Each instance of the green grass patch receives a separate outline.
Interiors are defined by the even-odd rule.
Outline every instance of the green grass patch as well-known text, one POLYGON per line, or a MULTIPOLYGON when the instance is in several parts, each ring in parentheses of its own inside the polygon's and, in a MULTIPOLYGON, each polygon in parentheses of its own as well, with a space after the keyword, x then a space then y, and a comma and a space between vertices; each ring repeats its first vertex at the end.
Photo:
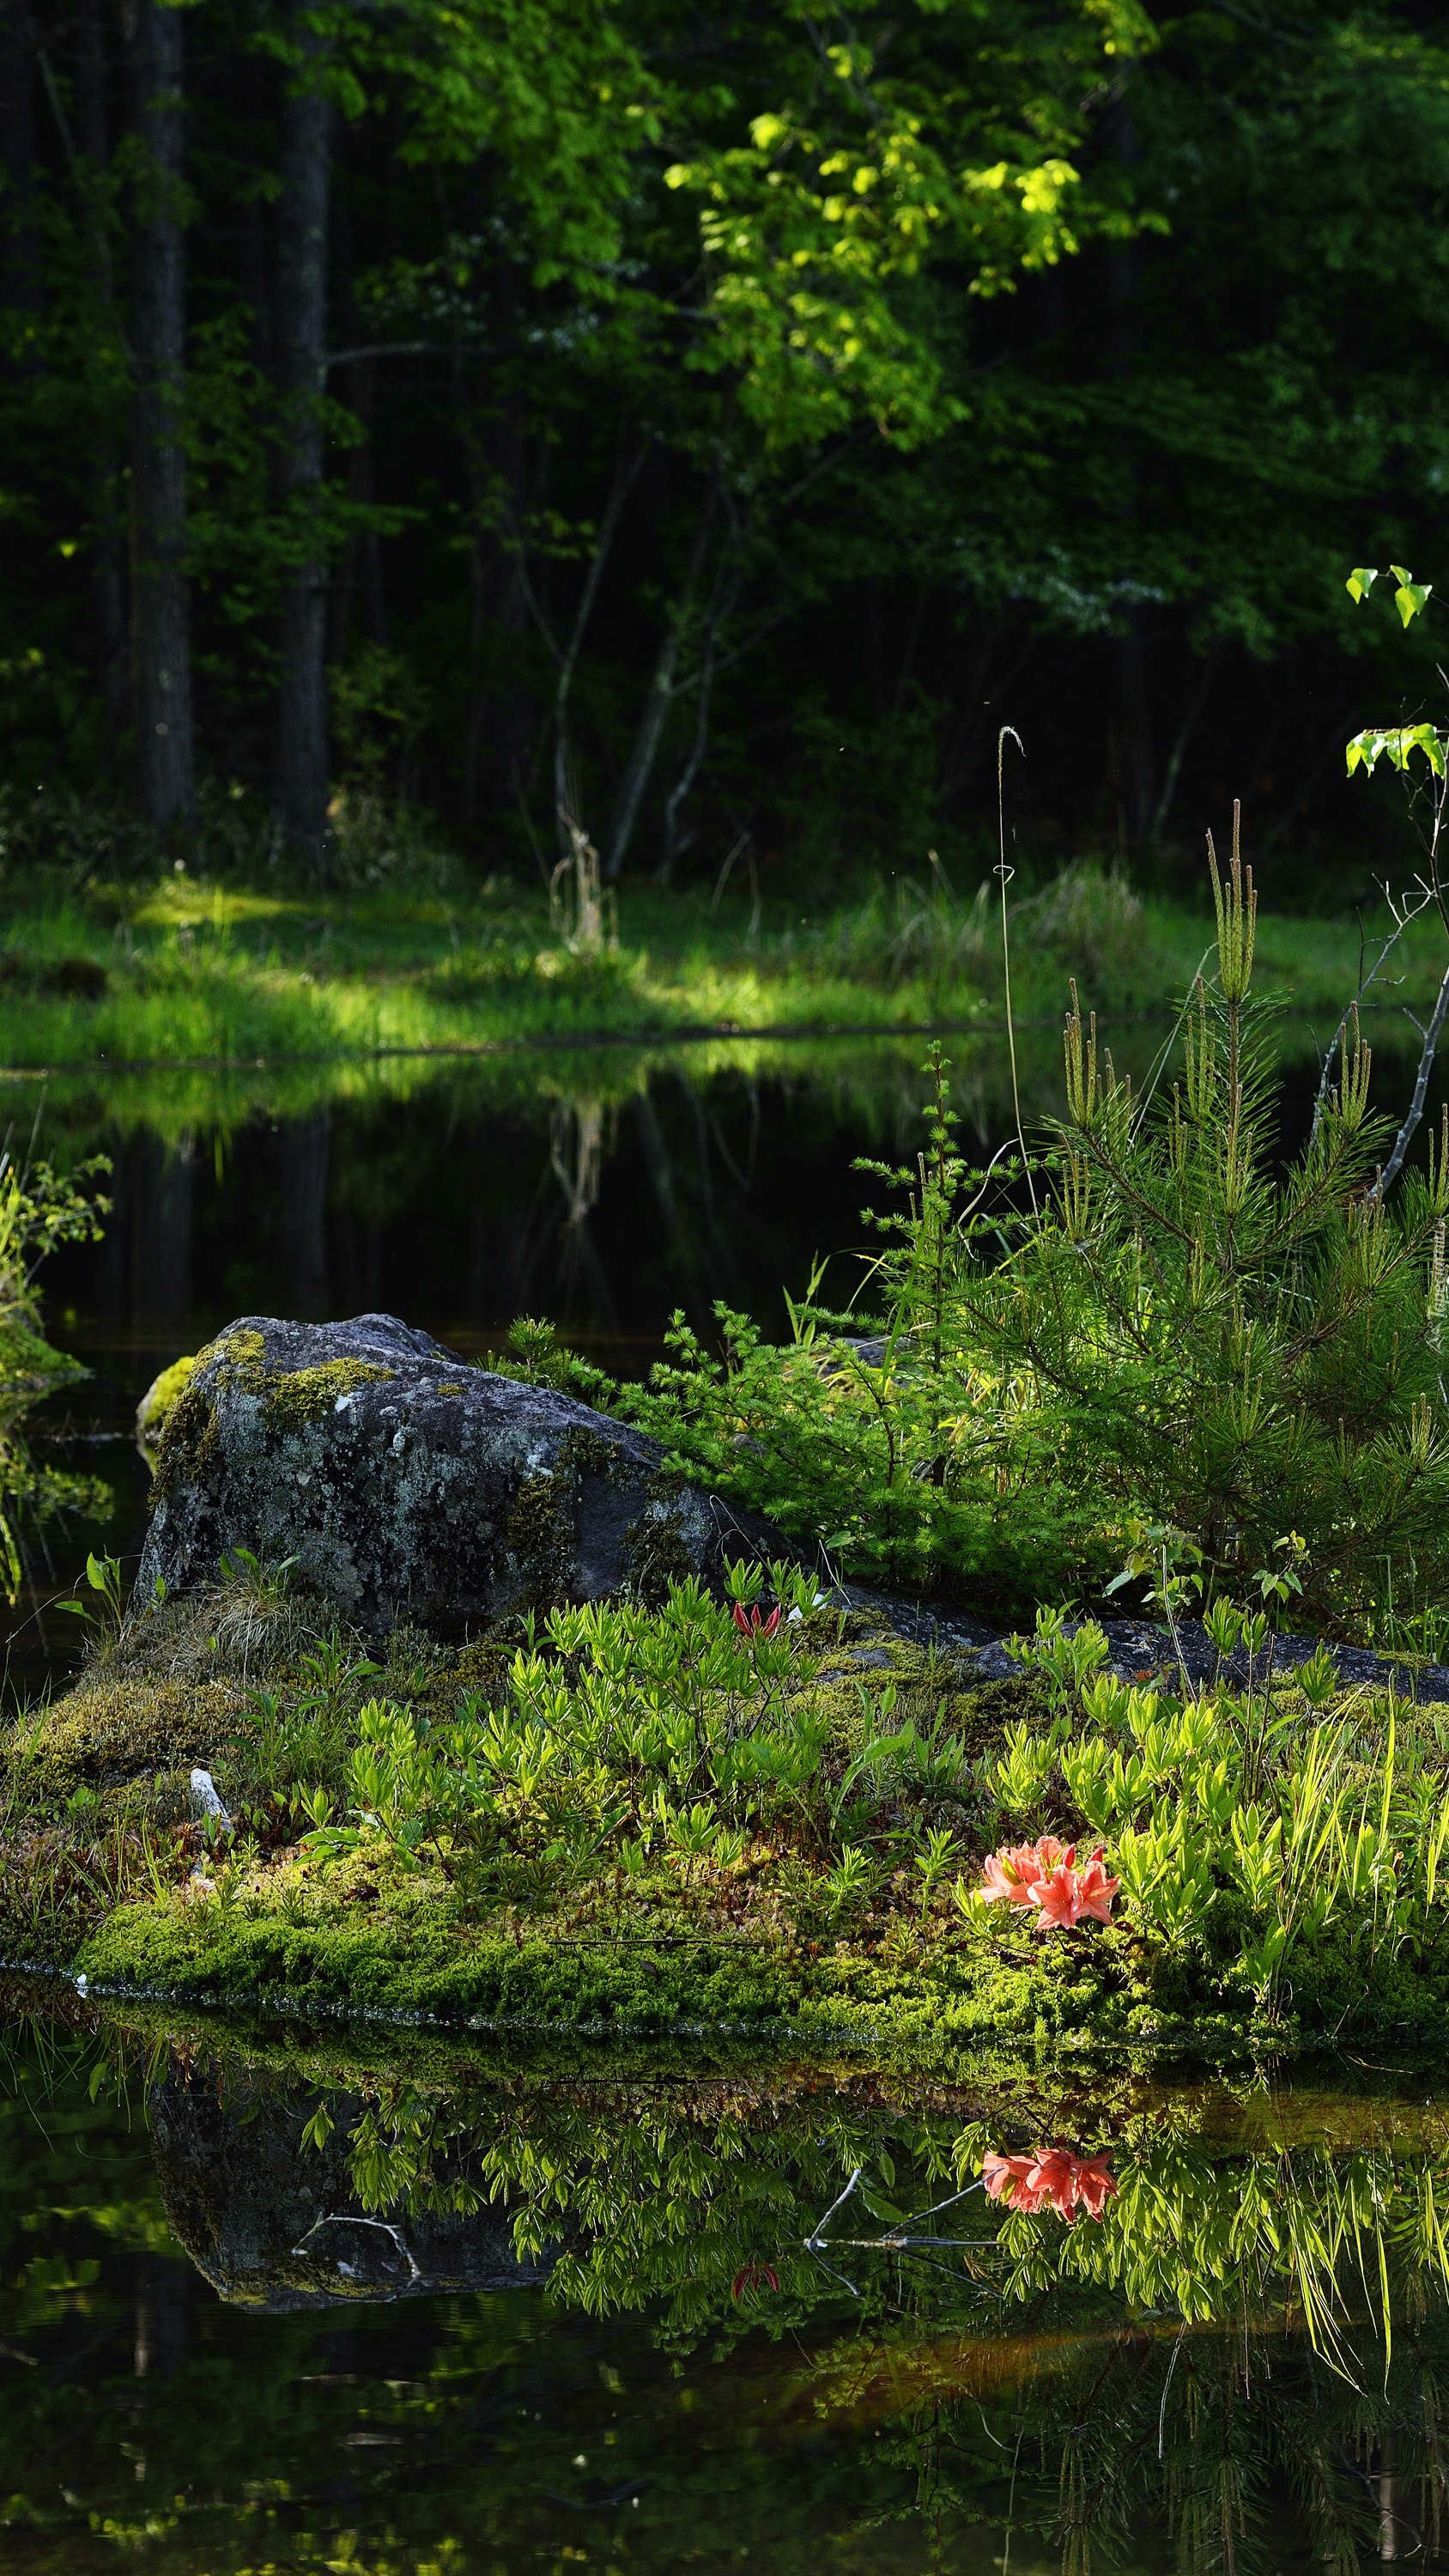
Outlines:
MULTIPOLYGON (((898 887, 813 919, 776 904, 757 913, 728 899, 713 913, 703 897, 626 890, 619 902, 616 942, 591 955, 575 953, 557 937, 543 899, 510 885, 461 890, 455 899, 427 890, 302 893, 171 875, 152 888, 101 887, 52 896, 39 881, 13 889, 0 962, 0 1060, 14 1068, 270 1063, 417 1049, 470 1050, 721 1033, 995 1026, 1004 1004, 999 916, 989 906, 898 887)), ((1192 979, 1212 935, 1208 906, 1137 896, 1122 881, 1086 866, 1021 901, 1013 916, 1013 995, 1018 1018, 1056 1024, 1075 975, 1084 1001, 1115 1021, 1163 1009, 1192 979)), ((1357 922, 1263 916, 1259 932, 1261 975, 1311 1021, 1330 1027, 1358 980, 1357 922)), ((1433 933, 1421 924, 1403 943, 1393 1009, 1429 1001, 1441 970, 1433 933)))

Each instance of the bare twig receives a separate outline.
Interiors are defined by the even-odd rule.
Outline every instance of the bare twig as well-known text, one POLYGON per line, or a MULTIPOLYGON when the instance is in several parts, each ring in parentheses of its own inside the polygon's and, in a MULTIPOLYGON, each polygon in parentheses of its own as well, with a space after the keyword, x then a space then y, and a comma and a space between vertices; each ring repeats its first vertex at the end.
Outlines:
POLYGON ((1396 899, 1387 885, 1380 883, 1394 919, 1394 928, 1385 939, 1373 964, 1366 973, 1361 969, 1357 989, 1344 1010, 1325 1051, 1315 1103, 1312 1135, 1316 1137, 1330 1086, 1333 1065, 1354 1013, 1379 975, 1386 961, 1404 932, 1434 900, 1433 891, 1421 879, 1417 881, 1419 899, 1415 902, 1406 897, 1396 899))

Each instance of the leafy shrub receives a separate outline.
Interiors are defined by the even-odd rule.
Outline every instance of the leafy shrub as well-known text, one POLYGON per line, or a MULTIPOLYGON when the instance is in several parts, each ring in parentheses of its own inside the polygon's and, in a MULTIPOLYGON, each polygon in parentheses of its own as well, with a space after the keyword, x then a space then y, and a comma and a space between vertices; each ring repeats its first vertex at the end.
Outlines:
POLYGON ((1235 851, 1225 884, 1212 861, 1219 959, 1211 987, 1199 978, 1178 1023, 1178 1069, 1137 1098, 1073 1003, 1065 1029, 1067 1103, 1038 1162, 970 1171, 955 1150, 944 1061, 936 1053, 929 1144, 914 1170, 864 1165, 908 1194, 866 1274, 873 1314, 839 1314, 816 1303, 818 1272, 784 1348, 767 1347, 749 1318, 720 1306, 721 1359, 677 1316, 671 1360, 625 1405, 693 1470, 826 1549, 851 1574, 1003 1606, 1101 1592, 1152 1531, 1198 1566, 1208 1599, 1269 1564, 1292 1533, 1308 1616, 1347 1625, 1449 1582, 1449 1413, 1441 1375, 1449 1206, 1449 1120, 1425 1176, 1405 1171, 1391 1199, 1378 1183, 1395 1130, 1369 1107, 1370 1059, 1354 1028, 1301 1153, 1281 1171, 1265 1018, 1251 992, 1255 913, 1252 878, 1235 851))
MULTIPOLYGON (((1327 1656, 1273 1682, 1268 1655, 1261 1684, 1233 1690, 1219 1680, 1196 1695, 1142 1690, 1081 1670, 1072 1705, 1044 1739, 1011 1728, 993 1780, 1006 1812, 1028 1826, 1043 1812, 1078 1820, 1106 1842, 1130 1918, 1163 1945, 1195 1944, 1245 1994, 1274 2010, 1290 1976, 1304 2005, 1325 1977, 1354 2011, 1361 1991, 1391 1972, 1438 1975, 1449 1893, 1449 1796, 1443 1711, 1345 1705, 1327 1656), (1341 1701, 1336 1714, 1321 1713, 1330 1696, 1341 1701)), ((1024 1662, 1060 1668, 1060 1627, 1045 1612, 1036 1639, 1016 1642, 1024 1662)), ((1239 1611, 1234 1633, 1264 1646, 1263 1630, 1239 1611)))

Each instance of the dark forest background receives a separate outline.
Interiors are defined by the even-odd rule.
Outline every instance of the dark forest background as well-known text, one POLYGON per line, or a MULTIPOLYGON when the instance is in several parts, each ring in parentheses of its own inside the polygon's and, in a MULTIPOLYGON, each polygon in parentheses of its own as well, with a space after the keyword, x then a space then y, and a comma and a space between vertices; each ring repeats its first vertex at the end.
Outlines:
POLYGON ((13 853, 132 815, 142 836, 324 865, 341 829, 398 802, 480 866, 534 872, 571 816, 596 839, 607 873, 704 880, 741 845, 815 894, 856 870, 966 854, 994 827, 997 728, 1014 724, 1029 754, 1012 787, 1022 844, 1050 863, 1090 846, 1172 871, 1207 815, 1241 792, 1254 839, 1305 897, 1357 867, 1388 809, 1343 781, 1342 740, 1360 724, 1438 711, 1432 619, 1401 638, 1385 593, 1355 608, 1344 575, 1363 562, 1449 579, 1449 60, 1427 11, 1282 0, 1183 8, 1125 0, 904 0, 851 12, 781 0, 350 0, 340 7, 230 0, 5 0, 0 10, 3 302, 0 308, 0 774, 13 853))

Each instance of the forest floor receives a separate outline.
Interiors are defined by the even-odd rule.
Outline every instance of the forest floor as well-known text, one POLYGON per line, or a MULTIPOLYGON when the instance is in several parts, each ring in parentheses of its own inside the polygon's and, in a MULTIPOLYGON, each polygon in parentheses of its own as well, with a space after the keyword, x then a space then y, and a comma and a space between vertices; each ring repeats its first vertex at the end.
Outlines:
MULTIPOLYGON (((407 886, 358 892, 212 883, 177 870, 151 886, 97 886, 78 893, 12 879, 0 941, 0 1063, 13 1072, 88 1066, 241 1065, 415 1052, 472 1053, 733 1035, 906 1033, 1000 1028, 1004 1013, 1000 917, 988 900, 962 902, 897 879, 839 910, 802 915, 783 902, 625 889, 602 948, 587 954, 558 933, 541 890, 493 880, 445 893, 407 886)), ((1056 1024, 1072 977, 1107 1026, 1163 1011, 1191 984, 1212 938, 1210 903, 1146 897, 1089 867, 1064 874, 1013 908, 1012 1003, 1018 1026, 1056 1024)), ((1259 918, 1259 985, 1284 995, 1308 1044, 1327 1037, 1359 980, 1363 947, 1358 915, 1259 918)), ((1423 923, 1404 938, 1366 1024, 1385 1046, 1413 1043, 1398 1015, 1430 1003, 1442 970, 1442 938, 1423 923)), ((1371 961, 1390 923, 1381 905, 1366 950, 1371 961)))

